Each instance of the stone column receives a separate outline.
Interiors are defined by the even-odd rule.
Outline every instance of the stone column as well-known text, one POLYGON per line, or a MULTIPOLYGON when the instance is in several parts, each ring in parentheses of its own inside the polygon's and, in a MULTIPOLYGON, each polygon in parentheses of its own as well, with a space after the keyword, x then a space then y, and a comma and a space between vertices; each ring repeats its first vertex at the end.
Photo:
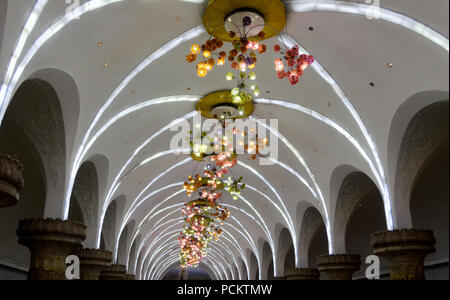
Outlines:
POLYGON ((19 195, 22 190, 24 186, 23 171, 23 167, 18 160, 8 155, 0 154, 0 208, 12 206, 18 203, 19 199, 19 195))
POLYGON ((99 280, 100 272, 107 269, 111 266, 112 257, 112 253, 108 251, 96 249, 82 249, 76 253, 80 260, 80 280, 99 280))
POLYGON ((360 270, 361 263, 361 259, 359 255, 351 254, 342 254, 340 255, 326 255, 317 257, 317 262, 319 267, 319 271, 327 276, 329 280, 352 280, 353 273, 360 270))
POLYGON ((135 277, 135 275, 131 274, 126 274, 126 280, 132 281, 136 280, 135 277))
POLYGON ((297 269, 289 269, 286 274, 286 279, 289 280, 307 280, 311 281, 312 280, 317 281, 315 280, 320 280, 320 273, 318 269, 310 268, 303 268, 297 269))
POLYGON ((86 226, 79 223, 68 221, 64 221, 57 219, 29 219, 20 221, 17 233, 19 240, 19 244, 26 246, 30 251, 31 255, 30 268, 28 276, 28 280, 65 280, 66 262, 66 258, 81 248, 81 243, 86 237, 86 226))
POLYGON ((433 231, 429 230, 424 230, 409 229, 405 230, 399 230, 376 233, 371 236, 371 245, 375 255, 381 256, 389 261, 391 278, 393 280, 425 280, 424 269, 424 260, 427 255, 435 252, 434 246, 436 242, 433 231))
POLYGON ((100 275, 99 280, 113 280, 111 281, 118 280, 126 280, 126 266, 113 264, 109 268, 102 271, 100 275))

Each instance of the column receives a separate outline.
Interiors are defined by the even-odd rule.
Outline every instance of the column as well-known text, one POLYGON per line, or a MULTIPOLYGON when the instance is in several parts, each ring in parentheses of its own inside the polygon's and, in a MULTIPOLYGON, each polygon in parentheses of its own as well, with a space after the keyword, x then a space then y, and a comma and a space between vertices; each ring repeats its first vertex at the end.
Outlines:
POLYGON ((81 243, 86 237, 86 226, 79 223, 68 221, 64 221, 57 219, 28 219, 19 222, 19 227, 16 232, 19 238, 19 244, 27 247, 30 251, 31 255, 30 268, 28 276, 28 280, 65 280, 66 262, 66 258, 81 248, 81 243))
POLYGON ((19 199, 19 195, 22 190, 24 186, 23 171, 23 167, 19 161, 11 156, 2 154, 0 154, 0 208, 12 206, 18 203, 19 199))
POLYGON ((126 266, 113 264, 109 268, 102 271, 100 275, 99 280, 126 280, 126 266))
POLYGON ((298 269, 296 268, 294 269, 289 269, 286 274, 286 279, 289 280, 307 280, 311 281, 313 280, 315 281, 320 279, 320 273, 318 269, 310 268, 302 268, 298 269))
POLYGON ((97 249, 83 249, 79 251, 75 254, 79 257, 80 261, 80 280, 99 280, 100 272, 107 269, 111 266, 112 257, 112 253, 108 251, 97 249))
POLYGON ((329 280, 352 280, 353 275, 356 271, 360 270, 361 263, 361 259, 359 255, 351 254, 343 254, 339 255, 326 255, 317 257, 317 261, 319 268, 320 273, 325 274, 329 280))
POLYGON ((371 236, 371 245, 375 255, 377 255, 389 261, 390 272, 392 280, 425 280, 424 267, 424 260, 427 255, 435 252, 434 246, 436 242, 433 231, 427 230, 408 229, 406 230, 399 230, 376 233, 371 236))

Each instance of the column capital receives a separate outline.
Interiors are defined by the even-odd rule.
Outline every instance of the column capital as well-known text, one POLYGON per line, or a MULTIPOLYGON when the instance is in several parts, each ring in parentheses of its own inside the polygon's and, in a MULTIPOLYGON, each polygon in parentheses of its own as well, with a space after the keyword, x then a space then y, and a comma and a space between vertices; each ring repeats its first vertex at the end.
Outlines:
POLYGON ((375 233, 371 235, 371 244, 374 254, 382 257, 388 260, 390 264, 391 280, 425 280, 424 269, 424 260, 427 255, 435 252, 435 247, 436 242, 433 231, 429 230, 407 229, 400 229, 402 230, 387 231, 375 233))
POLYGON ((19 244, 27 247, 30 251, 31 255, 30 268, 28 276, 29 280, 65 280, 66 258, 81 248, 81 243, 86 237, 86 226, 77 222, 65 221, 58 219, 27 219, 19 222, 19 226, 17 230, 17 234, 19 238, 19 244))
POLYGON ((99 249, 80 249, 76 254, 80 260, 80 274, 81 280, 98 280, 101 272, 102 271, 109 268, 111 264, 112 258, 112 253, 108 251, 99 249))
POLYGON ((317 257, 317 261, 319 268, 319 272, 326 274, 329 280, 352 280, 353 273, 360 270, 361 260, 360 256, 355 254, 340 254, 336 255, 325 255, 317 257))
POLYGON ((300 269, 294 268, 296 269, 288 269, 286 273, 286 279, 289 280, 319 280, 320 277, 320 273, 318 269, 310 268, 298 268, 300 269))
POLYGON ((0 152, 0 208, 12 206, 18 203, 20 196, 20 194, 24 186, 23 171, 23 165, 15 158, 9 155, 1 154, 0 152))
POLYGON ((108 268, 102 271, 101 272, 99 280, 126 280, 126 266, 122 265, 113 264, 108 268))

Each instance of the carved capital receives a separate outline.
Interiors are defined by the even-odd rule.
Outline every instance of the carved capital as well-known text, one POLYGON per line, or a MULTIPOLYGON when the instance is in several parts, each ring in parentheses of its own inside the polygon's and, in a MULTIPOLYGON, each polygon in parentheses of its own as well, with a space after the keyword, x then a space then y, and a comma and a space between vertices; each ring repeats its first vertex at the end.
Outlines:
POLYGON ((388 231, 376 233, 371 236, 371 245, 375 255, 379 255, 389 261, 391 277, 392 280, 425 280, 424 269, 424 260, 427 255, 435 252, 434 246, 436 242, 433 231, 429 230, 405 229, 403 230, 388 231))
POLYGON ((303 268, 297 269, 291 269, 287 270, 286 275, 286 280, 319 280, 320 277, 320 273, 318 269, 310 268, 303 268))
POLYGON ((30 268, 28 276, 28 280, 65 280, 66 258, 81 248, 81 243, 86 237, 86 226, 79 223, 68 221, 64 221, 57 219, 27 219, 19 222, 19 226, 17 230, 17 234, 19 238, 19 244, 27 247, 30 251, 31 255, 30 268))
POLYGON ((317 257, 317 262, 319 267, 319 271, 327 276, 329 280, 352 280, 353 273, 360 270, 361 260, 360 255, 350 254, 341 254, 339 255, 325 255, 317 257))
POLYGON ((112 264, 109 268, 104 270, 101 272, 99 280, 126 280, 126 266, 122 265, 112 264))
POLYGON ((80 260, 80 274, 81 280, 99 280, 100 272, 107 269, 110 267, 112 259, 112 253, 108 251, 96 249, 80 249, 76 254, 80 260))
POLYGON ((23 165, 16 159, 8 155, 0 154, 0 208, 12 206, 18 203, 20 196, 20 194, 24 186, 23 171, 23 165))

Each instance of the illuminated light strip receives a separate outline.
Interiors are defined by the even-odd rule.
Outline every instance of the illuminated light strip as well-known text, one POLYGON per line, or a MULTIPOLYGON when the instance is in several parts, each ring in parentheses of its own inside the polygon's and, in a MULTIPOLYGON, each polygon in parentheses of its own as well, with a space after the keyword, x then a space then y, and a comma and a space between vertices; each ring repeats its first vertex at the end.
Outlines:
MULTIPOLYGON (((240 244, 236 241, 235 237, 224 229, 223 228, 223 232, 228 234, 232 239, 236 245, 240 248, 240 244)), ((256 252, 255 256, 256 256, 258 263, 260 273, 261 275, 261 263, 259 255, 259 252, 256 252)), ((246 257, 244 253, 241 248, 241 253, 242 257, 246 257)), ((227 236, 222 235, 221 239, 222 238, 226 238, 227 240, 229 239, 225 237, 227 236)), ((248 264, 247 266, 248 270, 250 270, 248 264)))
MULTIPOLYGON (((349 111, 362 132, 371 150, 376 162, 378 169, 378 174, 381 178, 382 184, 378 183, 382 191, 383 198, 389 202, 387 206, 385 200, 385 212, 388 229, 393 230, 394 226, 391 205, 389 186, 386 180, 384 170, 375 144, 364 123, 353 105, 334 79, 320 64, 317 60, 312 66, 315 71, 327 82, 349 111)), ((287 45, 293 46, 296 45, 300 45, 294 39, 285 34, 283 39, 287 45)), ((308 53, 305 49, 301 48, 301 52, 308 53)))
MULTIPOLYGON (((238 266, 235 255, 232 252, 226 244, 222 244, 226 247, 225 251, 226 250, 232 258, 236 266, 238 266)), ((153 252, 152 256, 151 256, 149 261, 153 261, 154 257, 162 248, 162 246, 165 244, 162 244, 157 250, 153 252)), ((176 225, 181 224, 179 223, 184 223, 184 219, 183 218, 179 218, 177 219, 173 219, 166 222, 167 223, 169 223, 177 220, 181 220, 181 222, 177 222, 176 225)), ((212 244, 218 246, 223 247, 222 245, 217 243, 218 244, 212 244)), ((150 245, 149 248, 153 248, 153 245, 150 245)), ((153 233, 156 229, 151 232, 153 233)), ((241 274, 238 275, 241 277, 241 274)), ((176 234, 175 238, 177 236, 176 234)), ((150 233, 149 235, 151 235, 150 233)))
MULTIPOLYGON (((155 224, 142 239, 138 249, 137 248, 136 257, 141 251, 143 246, 147 240, 150 235, 156 230, 160 228, 161 226, 155 227, 157 225, 155 224)), ((167 224, 176 220, 181 221, 183 221, 183 218, 176 218, 174 219, 169 219, 169 221, 164 222, 162 226, 168 225, 167 224)), ((169 216, 177 212, 178 212, 178 210, 174 210, 174 211, 168 214, 161 218, 161 220, 163 220, 169 216)), ((131 246, 130 249, 127 254, 128 256, 128 262, 131 258, 131 246)), ((135 242, 136 238, 138 235, 135 234, 131 243, 131 245, 135 242)), ((136 264, 135 264, 133 272, 135 273, 136 271, 136 264)))
MULTIPOLYGON (((205 32, 204 28, 200 25, 190 30, 174 39, 150 55, 140 64, 121 82, 98 112, 89 127, 85 135, 75 159, 74 170, 72 170, 71 178, 76 176, 76 171, 82 160, 86 152, 84 149, 86 143, 91 133, 103 114, 116 98, 135 77, 152 63, 167 53, 180 45, 184 42, 191 40, 205 32)), ((67 191, 66 202, 70 202, 70 192, 72 187, 67 191)), ((66 216, 68 213, 68 203, 66 206, 66 216)))
MULTIPOLYGON (((310 189, 314 196, 315 195, 313 191, 309 185, 305 184, 306 181, 296 172, 286 165, 276 160, 271 158, 272 161, 278 164, 292 173, 302 182, 310 189)), ((250 186, 251 189, 261 194, 262 195, 273 204, 282 215, 283 217, 283 213, 281 210, 266 194, 262 193, 258 190, 250 186)), ((148 159, 139 164, 139 166, 141 166, 148 162, 152 160, 153 159, 148 159)), ((266 234, 267 237, 272 240, 269 233, 263 229, 263 230, 266 234)), ((135 242, 134 241, 138 234, 138 232, 137 232, 134 237, 132 242, 135 242)), ((127 222, 126 220, 122 223, 122 228, 127 222)), ((286 223, 288 221, 287 220, 285 216, 284 215, 286 223)), ((189 149, 183 149, 183 151, 187 150, 189 149)), ((151 184, 147 186, 148 188, 151 184)), ((190 160, 189 158, 186 160, 190 160)), ((152 183, 154 182, 153 180, 152 183)), ((139 203, 138 206, 140 205, 139 203)))
MULTIPOLYGON (((216 243, 211 243, 211 247, 215 247, 219 246, 223 248, 226 252, 230 253, 230 254, 233 259, 234 264, 238 270, 238 274, 241 279, 242 277, 236 258, 229 248, 226 244, 222 242, 222 244, 216 243), (224 248, 225 245, 227 249, 224 248)), ((171 242, 173 243, 165 245, 163 244, 159 247, 163 249, 165 248, 163 247, 169 247, 174 245, 178 243, 174 242, 171 242)), ((147 271, 146 275, 147 274, 151 274, 153 269, 156 265, 158 261, 159 260, 155 261, 149 272, 147 271)), ((232 269, 231 265, 224 257, 226 256, 220 256, 229 266, 230 268, 230 272, 232 269)), ((152 261, 148 261, 146 269, 148 270, 150 267, 150 262, 152 261)), ((216 249, 215 252, 223 254, 222 253, 219 249, 216 249)), ((169 251, 174 251, 173 249, 169 249, 169 251)), ((234 281, 234 274, 232 274, 233 279, 234 281)), ((179 260, 178 258, 174 263, 175 262, 179 260)), ((243 261, 245 258, 244 256, 243 261)))
MULTIPOLYGON (((380 177, 375 166, 369 156, 355 138, 348 132, 338 124, 334 121, 330 119, 323 115, 297 104, 276 100, 261 99, 257 99, 256 102, 260 104, 268 104, 275 105, 298 111, 311 116, 316 119, 330 126, 346 138, 355 148, 362 156, 366 161, 374 174, 379 186, 382 190, 382 191, 385 196, 387 191, 383 189, 383 181, 380 177)), ((384 204, 385 208, 385 212, 387 220, 392 220, 392 212, 390 204, 390 197, 383 197, 384 204)))
MULTIPOLYGON (((176 212, 176 210, 164 216, 154 224, 152 228, 148 231, 150 232, 151 230, 152 232, 164 226, 169 224, 170 222, 177 221, 181 221, 184 219, 180 218, 170 219, 167 221, 159 225, 158 224, 165 219, 176 212)), ((125 260, 129 263, 127 264, 128 266, 130 262, 132 246, 136 239, 134 237, 131 241, 131 242, 127 248, 127 260, 125 260)), ((135 272, 135 269, 132 271, 135 272)), ((147 237, 148 236, 144 237, 147 238, 147 237)), ((140 253, 140 248, 139 251, 140 253)))
MULTIPOLYGON (((0 109, 2 106, 4 97, 6 93, 9 84, 11 80, 17 63, 21 55, 29 36, 33 30, 43 10, 47 4, 49 0, 37 0, 29 15, 21 32, 19 36, 14 49, 10 58, 6 73, 1 85, 0 94, 0 109)), ((0 117, 0 126, 2 122, 0 117)))
MULTIPOLYGON (((151 269, 156 266, 155 270, 149 272, 144 275, 144 278, 157 279, 162 275, 161 272, 163 272, 175 262, 170 262, 170 265, 167 258, 166 261, 161 260, 164 258, 161 255, 155 262, 151 269)), ((228 279, 229 281, 228 275, 223 264, 219 260, 215 253, 217 250, 210 249, 214 251, 211 251, 210 256, 214 258, 215 260, 214 262, 220 266, 227 281, 228 279)), ((176 257, 180 254, 176 252, 171 256, 169 256, 169 260, 170 258, 171 257, 176 257)), ((227 261, 222 258, 226 264, 228 264, 230 268, 231 266, 227 261)), ((206 260, 212 261, 208 259, 208 255, 205 259, 206 260)), ((220 255, 217 256, 221 257, 220 255)), ((217 253, 218 254, 221 252, 217 253)))
MULTIPOLYGON (((143 275, 145 278, 145 274, 142 274, 145 262, 144 259, 147 258, 148 254, 153 246, 155 244, 162 240, 163 238, 167 237, 178 236, 180 232, 180 229, 178 228, 175 230, 173 230, 169 232, 165 232, 167 229, 164 231, 157 235, 150 245, 147 249, 143 257, 143 260, 139 267, 139 274, 143 275)), ((168 229, 171 228, 175 227, 173 226, 168 227, 168 229)))
MULTIPOLYGON (((152 231, 148 233, 147 233, 146 237, 142 240, 136 255, 136 259, 137 259, 141 250, 145 244, 148 238, 155 230, 156 229, 152 229, 152 231)), ((259 222, 252 216, 245 211, 246 210, 239 209, 231 205, 223 205, 226 206, 231 207, 236 209, 251 217, 253 220, 257 221, 259 226, 264 230, 259 222)), ((241 254, 243 260, 247 267, 248 269, 248 264, 246 256, 243 254, 241 249, 237 248, 236 247, 241 254)), ((178 211, 178 209, 177 209, 163 217, 164 218, 178 211)), ((136 269, 137 265, 136 263, 135 266, 134 272, 136 273, 136 269)), ((175 220, 170 220, 165 223, 168 223, 173 221, 175 220)), ((135 238, 139 233, 138 231, 136 234, 135 232, 135 238)), ((241 227, 245 230, 245 228, 239 223, 241 227)), ((152 244, 149 248, 150 248, 154 247, 153 246, 152 244)), ((182 218, 177 219, 182 221, 182 218)), ((133 241, 131 244, 134 242, 134 238, 133 241)), ((257 253, 257 251, 253 250, 257 253)), ((157 224, 153 225, 156 226, 156 225, 157 224)), ((127 254, 130 255, 130 254, 131 253, 127 254)))
MULTIPOLYGON (((144 267, 145 261, 149 253, 155 244, 159 242, 161 240, 168 235, 176 233, 174 237, 177 237, 179 233, 179 229, 166 233, 166 231, 175 226, 178 226, 179 223, 183 223, 184 222, 179 222, 177 223, 172 225, 168 227, 155 237, 155 238, 147 249, 147 251, 144 255, 143 257, 143 261, 139 269, 139 273, 141 277, 142 275, 142 271, 144 267)), ((150 263, 153 259, 153 254, 151 258, 150 259, 150 263)), ((232 256, 235 261, 236 259, 232 253, 232 256)), ((140 250, 137 255, 138 258, 140 252, 140 250)), ((146 277, 146 273, 142 276, 146 277)), ((236 230, 239 232, 237 229, 236 230)))
POLYGON ((110 188, 104 203, 103 204, 99 220, 99 227, 97 230, 97 245, 100 245, 100 232, 103 224, 104 218, 108 205, 112 201, 112 197, 117 189, 118 189, 118 185, 116 185, 119 180, 121 176, 128 166, 131 163, 141 150, 155 138, 162 134, 165 131, 169 129, 173 126, 179 123, 195 114, 197 112, 192 112, 185 115, 181 118, 177 119, 164 127, 157 132, 148 139, 135 150, 133 154, 128 160, 117 175, 112 184, 110 188))
MULTIPOLYGON (((136 256, 137 258, 136 257, 136 261, 139 256, 139 254, 149 235, 147 235, 146 239, 142 241, 136 256)), ((245 256, 241 249, 241 257, 242 255, 245 259, 245 262, 248 268, 248 263, 245 256)), ((147 254, 146 252, 145 257, 147 257, 148 253, 153 246, 154 243, 152 243, 152 244, 147 250, 147 254)), ((173 205, 169 207, 169 209, 175 207, 180 207, 178 206, 183 204, 181 203, 182 204, 173 205)), ((258 253, 259 252, 255 249, 252 250, 256 253, 258 253)), ((135 235, 135 236, 139 234, 139 232, 138 231, 135 235)), ((139 272, 142 272, 142 267, 140 269, 141 271, 139 272)), ((166 208, 162 210, 167 210, 167 208, 166 208)), ((156 215, 160 213, 158 212, 157 212, 156 215)), ((252 246, 251 244, 250 242, 250 246, 252 246)), ((153 215, 152 218, 154 217, 153 215)), ((234 236, 233 239, 234 241, 234 236)), ((259 261, 259 256, 258 259, 259 261)))
MULTIPOLYGON (((178 261, 178 259, 177 258, 173 258, 177 256, 176 253, 168 258, 167 262, 162 265, 162 270, 156 274, 158 276, 153 276, 151 279, 150 277, 147 279, 152 280, 158 280, 170 266, 178 261)), ((218 268, 215 262, 207 258, 205 258, 205 261, 208 261, 213 267, 216 273, 214 274, 218 280, 224 280, 223 274, 222 273, 218 268)))
MULTIPOLYGON (((157 243, 160 239, 159 237, 166 231, 170 228, 175 226, 176 225, 183 222, 181 221, 176 224, 172 225, 167 228, 156 237, 155 238, 151 244, 147 249, 147 251, 144 256, 144 257, 148 257, 148 253, 153 247, 153 245, 157 243)), ((157 227, 150 232, 148 233, 141 243, 141 244, 137 253, 137 257, 138 257, 141 250, 145 244, 148 238, 153 232, 157 230, 157 227)), ((252 248, 257 254, 257 250, 253 240, 252 240, 250 236, 250 241, 248 238, 247 240, 252 248)), ((241 226, 244 231, 246 231, 244 226, 239 222, 237 220, 237 223, 241 226)), ((230 224, 236 231, 243 235, 241 231, 240 231, 230 224)), ((236 259, 233 253, 232 256, 235 261, 236 259)), ((138 234, 140 233, 138 231, 135 235, 135 237, 137 233, 138 234)), ((153 255, 152 254, 151 260, 153 259, 153 255)), ((173 212, 168 215, 175 213, 173 212)), ((171 221, 166 222, 167 223, 171 221)), ((142 266, 141 269, 142 271, 142 266)))
MULTIPOLYGON (((175 196, 185 191, 183 189, 170 196, 161 202, 150 211, 143 219, 140 224, 137 228, 138 228, 135 234, 135 236, 137 236, 142 227, 143 223, 147 222, 147 217, 150 220, 161 212, 176 207, 182 207, 183 203, 179 203, 165 208, 158 211, 153 216, 152 214, 157 208, 175 196)), ((256 213, 263 223, 266 230, 266 234, 270 237, 269 242, 271 244, 272 252, 275 253, 276 251, 274 244, 274 242, 269 230, 262 217, 259 213, 244 197, 240 195, 239 197, 256 213)), ((183 183, 176 183, 169 186, 174 186, 183 183)), ((258 253, 257 249, 252 249, 257 253, 258 253)), ((252 246, 250 242, 250 246, 252 246)))
MULTIPOLYGON (((160 234, 161 235, 167 230, 171 227, 173 227, 181 222, 178 222, 178 223, 171 226, 167 228, 157 236, 150 246, 148 247, 147 251, 144 256, 144 261, 150 251, 153 247, 153 245, 163 238, 165 235, 160 238, 160 234)), ((141 245, 145 244, 148 237, 157 229, 153 229, 151 233, 147 234, 145 241, 142 242, 141 245)), ((224 244, 226 246, 234 261, 236 261, 236 258, 229 248, 224 244)), ((152 261, 155 254, 155 253, 151 256, 150 261, 152 261)), ((234 229, 242 234, 240 231, 233 226, 234 229)), ((245 263, 246 261, 246 257, 244 255, 243 259, 245 263)), ((239 222, 238 224, 245 230, 245 229, 239 222)), ((139 256, 140 250, 139 249, 137 256, 138 258, 139 256)), ((175 220, 171 220, 167 222, 165 223, 168 223, 175 220)), ((253 250, 257 253, 256 249, 253 250)), ((239 249, 237 247, 238 251, 239 253, 239 249)), ((141 271, 142 269, 143 265, 142 267, 141 265, 141 271)), ((142 246, 139 248, 142 249, 142 246)), ((169 214, 169 215, 173 213, 173 212, 169 214)), ((158 251, 159 250, 155 251, 158 252, 158 251)), ((243 253, 240 254, 243 255, 243 253)), ((175 237, 177 236, 176 234, 175 237)))
MULTIPOLYGON (((207 266, 211 273, 213 274, 209 274, 208 272, 209 276, 213 275, 212 280, 222 280, 220 276, 218 275, 218 271, 219 270, 215 269, 215 266, 211 267, 211 266, 205 264, 206 268, 207 266)), ((177 262, 177 259, 173 259, 171 262, 171 264, 173 264, 177 262)), ((169 264, 169 266, 167 268, 171 266, 169 264)))
MULTIPOLYGON (((26 67, 37 52, 45 43, 65 26, 73 20, 77 19, 86 13, 104 6, 110 4, 123 1, 124 0, 91 0, 69 12, 49 28, 34 42, 21 62, 16 68, 14 73, 8 83, 5 81, 0 92, 0 126, 2 122, 7 108, 11 100, 13 91, 14 91, 16 86, 26 67)), ((37 19, 32 21, 36 23, 37 19)), ((37 17, 36 14, 33 18, 37 17)))
MULTIPOLYGON (((138 199, 143 195, 142 191, 135 199, 132 203, 125 215, 125 217, 123 221, 120 230, 121 232, 125 226, 122 225, 127 224, 132 215, 140 205, 144 202, 146 198, 140 202, 139 202, 135 205, 137 199, 138 199)), ((164 171, 153 179, 143 190, 144 191, 145 191, 152 185, 161 178, 179 166, 191 161, 192 160, 189 156, 189 158, 177 163, 164 171)))
MULTIPOLYGON (((278 161, 272 158, 270 160, 284 168, 295 175, 311 192, 316 199, 318 199, 314 191, 304 179, 295 171, 291 168, 285 164, 278 161)), ((156 180, 160 178, 176 167, 188 162, 191 161, 191 157, 171 167, 168 171, 162 173, 153 180, 146 186, 145 190, 149 188, 156 180)), ((263 194, 266 198, 268 200, 274 205, 283 217, 288 224, 289 220, 283 212, 267 195, 263 194)), ((147 159, 138 165, 142 166, 148 162, 152 161, 154 159, 147 159)), ((130 207, 134 206, 134 205, 137 200, 143 193, 140 193, 132 203, 130 207)), ((124 228, 129 219, 129 217, 122 222, 121 227, 124 228)), ((145 201, 145 199, 138 203, 133 211, 145 201)), ((189 151, 189 149, 182 149, 183 153, 189 151)), ((128 211, 126 215, 131 216, 132 213, 128 214, 128 211)), ((168 153, 172 151, 167 151, 162 153, 168 153)), ((248 164, 243 167, 248 168, 248 164)), ((254 189, 255 191, 259 192, 258 190, 254 189)), ((137 168, 133 169, 136 170, 137 168)))
MULTIPOLYGON (((245 256, 240 248, 238 248, 234 245, 238 251, 241 255, 243 260, 246 265, 247 267, 248 265, 248 263, 245 256)), ((219 241, 225 246, 228 248, 229 252, 232 256, 235 261, 236 259, 234 255, 225 243, 220 239, 219 241)), ((140 249, 141 249, 146 242, 146 241, 151 234, 147 234, 146 239, 146 240, 141 243, 140 249)), ((149 247, 146 254, 145 253, 145 257, 147 256, 150 248, 153 248, 153 242, 149 247)), ((139 250, 136 256, 139 256, 140 251, 141 250, 139 250)), ((241 227, 245 230, 245 228, 239 223, 241 227)), ((151 260, 153 260, 154 254, 153 254, 151 258, 151 260)), ((177 211, 179 210, 175 210, 175 211, 169 214, 169 215, 177 211)), ((233 243, 227 239, 232 245, 233 243)), ((181 218, 177 219, 180 220, 184 220, 181 218)), ((171 221, 173 221, 172 219, 171 221)), ((169 220, 168 222, 170 222, 169 220)), ((255 249, 254 250, 255 252, 255 249)), ((257 254, 257 251, 256 252, 257 254)))
MULTIPOLYGON (((238 161, 238 164, 243 166, 249 170, 258 177, 268 186, 278 199, 286 211, 288 210, 286 208, 283 201, 280 196, 276 190, 265 178, 265 177, 260 174, 254 169, 250 166, 246 164, 241 161, 238 161)), ((296 231, 289 213, 287 212, 287 215, 288 220, 285 219, 289 228, 294 240, 297 240, 297 235, 296 231)), ((297 258, 298 248, 297 243, 294 244, 294 248, 297 258)), ((273 249, 274 254, 277 250, 274 245, 274 243, 272 239, 271 245, 273 249)), ((276 267, 276 262, 274 262, 274 267, 276 267)), ((287 217, 283 214, 282 214, 284 218, 286 218, 287 217)), ((296 257, 296 261, 298 260, 296 257)))
POLYGON ((375 17, 374 12, 381 19, 388 22, 396 24, 413 31, 419 34, 445 49, 448 53, 449 49, 449 42, 448 38, 420 22, 400 13, 384 8, 362 3, 351 3, 342 1, 310 0, 292 0, 294 1, 289 1, 289 3, 293 12, 327 11, 338 12, 375 17))
MULTIPOLYGON (((325 221, 327 232, 329 248, 330 255, 334 253, 334 249, 332 231, 328 210, 326 203, 320 188, 316 180, 314 175, 306 163, 306 162, 302 156, 289 140, 282 135, 279 131, 258 120, 259 119, 253 119, 267 129, 285 144, 297 158, 301 164, 305 169, 313 182, 321 201, 324 208, 325 216, 325 221)), ((296 242, 294 244, 294 248, 296 265, 299 266, 298 243, 298 238, 294 230, 293 238, 296 242)), ((258 98, 255 103, 261 103, 258 98)), ((291 226, 294 227, 292 220, 291 218, 291 226)))

